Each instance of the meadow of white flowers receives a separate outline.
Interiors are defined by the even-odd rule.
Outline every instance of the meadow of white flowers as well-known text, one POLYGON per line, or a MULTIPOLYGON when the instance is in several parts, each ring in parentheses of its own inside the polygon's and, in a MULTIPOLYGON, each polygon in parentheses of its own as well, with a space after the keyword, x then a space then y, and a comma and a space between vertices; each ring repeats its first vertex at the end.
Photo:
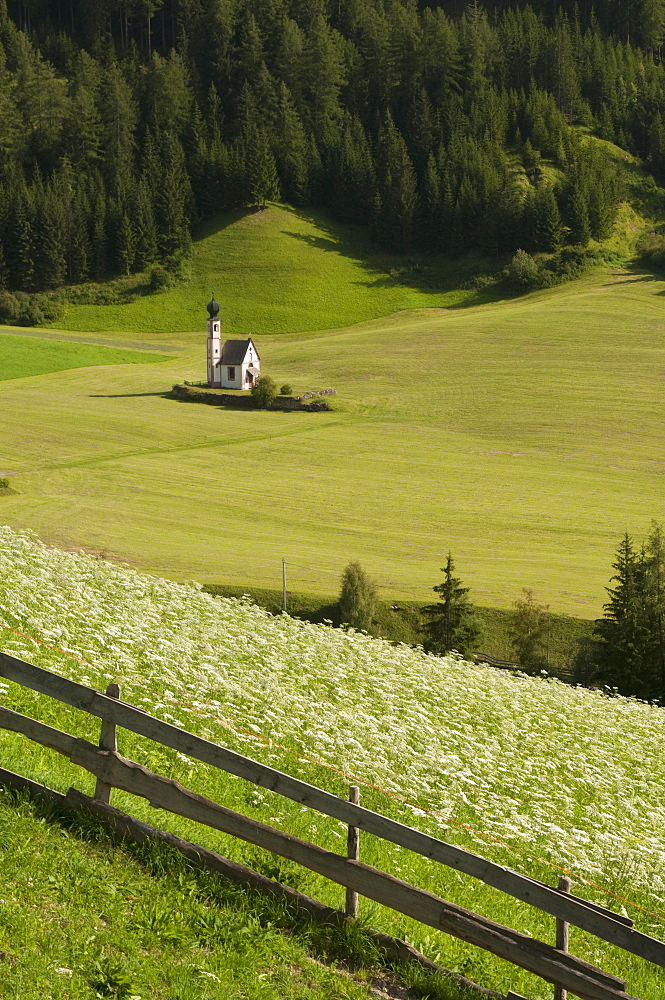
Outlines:
MULTIPOLYGON (((0 648, 97 687, 108 678, 121 681, 124 697, 188 727, 194 716, 191 706, 206 712, 206 731, 222 741, 229 732, 219 718, 318 758, 451 818, 436 820, 436 828, 447 840, 460 840, 459 821, 507 840, 525 855, 542 856, 607 885, 618 885, 658 908, 665 895, 665 712, 655 707, 546 680, 515 675, 367 637, 270 614, 244 601, 212 599, 195 584, 178 584, 90 557, 47 548, 33 537, 0 527, 0 626, 0 648), (11 628, 82 657, 97 669, 20 637, 11 628)), ((270 745, 235 735, 247 754, 270 761, 270 745)), ((432 828, 434 821, 415 810, 412 822, 432 828)))

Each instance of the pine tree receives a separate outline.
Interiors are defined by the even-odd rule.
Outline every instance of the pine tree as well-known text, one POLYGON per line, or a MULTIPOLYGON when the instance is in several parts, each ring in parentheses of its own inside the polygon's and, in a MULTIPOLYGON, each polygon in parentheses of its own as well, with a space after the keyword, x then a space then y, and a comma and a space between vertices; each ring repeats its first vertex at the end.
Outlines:
POLYGON ((116 244, 117 263, 123 274, 130 275, 134 269, 137 241, 136 232, 133 224, 126 212, 122 212, 119 222, 117 233, 116 244))
POLYGON ((461 580, 454 576, 454 563, 450 552, 443 570, 444 576, 443 582, 433 588, 440 598, 439 603, 423 608, 423 612, 430 618, 425 627, 427 639, 425 648, 440 655, 455 650, 466 656, 472 652, 481 635, 481 627, 473 606, 468 599, 469 588, 461 587, 461 580))
POLYGON ((599 641, 597 665, 601 676, 609 686, 616 686, 621 693, 648 697, 650 686, 648 679, 648 658, 647 653, 650 641, 650 630, 649 617, 645 599, 647 578, 644 554, 635 550, 632 538, 626 533, 619 546, 613 566, 616 572, 612 578, 616 586, 608 588, 609 599, 604 608, 604 617, 595 623, 595 633, 599 641))
POLYGON ((266 133, 262 129, 250 127, 244 135, 244 146, 246 161, 248 188, 248 203, 264 209, 267 201, 278 199, 280 195, 279 180, 276 164, 266 133))
POLYGON ((12 196, 14 208, 10 218, 7 246, 10 250, 7 261, 11 288, 26 291, 32 290, 34 286, 35 270, 35 240, 29 203, 27 193, 24 188, 23 192, 15 192, 12 196))
POLYGON ((381 207, 376 222, 376 231, 379 242, 392 249, 406 251, 411 248, 413 226, 418 204, 418 195, 416 177, 404 140, 388 112, 378 138, 377 161, 377 173, 381 207))
POLYGON ((555 251, 561 248, 563 236, 563 230, 561 216, 555 194, 551 185, 546 184, 536 188, 533 210, 533 242, 537 249, 544 251, 555 251))
POLYGON ((569 212, 569 219, 572 243, 586 248, 591 237, 591 231, 588 200, 586 194, 582 189, 581 184, 573 182, 574 184, 570 197, 569 212))

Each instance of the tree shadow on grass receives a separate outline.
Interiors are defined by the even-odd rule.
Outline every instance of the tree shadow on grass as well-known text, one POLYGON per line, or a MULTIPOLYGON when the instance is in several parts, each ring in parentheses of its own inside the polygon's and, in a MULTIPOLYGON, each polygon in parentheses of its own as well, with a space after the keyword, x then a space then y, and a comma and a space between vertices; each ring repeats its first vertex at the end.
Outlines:
MULTIPOLYGON (((457 308, 473 306, 503 298, 513 297, 513 293, 506 291, 497 283, 481 290, 471 286, 474 279, 487 278, 490 282, 510 258, 494 263, 468 255, 456 259, 435 255, 418 254, 406 255, 390 254, 367 242, 366 256, 359 252, 357 243, 352 240, 338 237, 337 232, 331 227, 329 236, 317 236, 282 229, 284 235, 302 242, 316 249, 346 257, 358 265, 367 275, 366 280, 359 280, 354 283, 369 288, 399 289, 409 288, 425 294, 440 295, 461 290, 466 293, 464 301, 447 304, 445 308, 457 308)), ((312 219, 321 229, 323 223, 312 219)))
POLYGON ((254 208, 242 208, 244 209, 228 210, 214 216, 202 219, 197 226, 194 238, 194 242, 199 242, 208 238, 228 228, 245 217, 258 214, 254 208))
POLYGON ((89 394, 89 398, 127 398, 150 397, 155 397, 170 398, 170 392, 157 391, 159 392, 128 393, 122 394, 89 394))
MULTIPOLYGON (((427 294, 438 295, 462 290, 465 294, 464 301, 446 304, 446 308, 459 308, 479 305, 514 296, 497 284, 477 289, 473 287, 473 280, 490 276, 489 280, 507 264, 509 258, 490 259, 470 251, 457 258, 446 257, 441 254, 414 253, 408 254, 391 253, 372 243, 368 226, 334 220, 322 212, 279 204, 279 212, 317 228, 318 233, 305 233, 281 227, 282 235, 301 242, 314 249, 344 257, 356 264, 361 272, 366 272, 366 281, 361 278, 355 283, 363 287, 391 289, 410 288, 427 294)), ((248 216, 257 214, 252 208, 227 212, 202 222, 196 234, 196 241, 212 236, 248 216)), ((270 206, 263 217, 270 220, 270 206)))

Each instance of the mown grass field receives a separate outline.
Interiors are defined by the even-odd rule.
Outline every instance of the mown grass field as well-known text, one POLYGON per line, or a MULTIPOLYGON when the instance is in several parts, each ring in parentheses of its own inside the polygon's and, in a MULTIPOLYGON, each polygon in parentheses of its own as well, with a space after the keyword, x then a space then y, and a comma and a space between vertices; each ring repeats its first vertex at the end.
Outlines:
MULTIPOLYGON (((664 282, 637 270, 602 271, 569 285, 502 302, 456 308, 414 309, 339 329, 304 331, 297 303, 317 302, 313 324, 335 316, 331 300, 322 300, 309 272, 295 269, 288 296, 294 310, 291 336, 277 320, 274 334, 257 337, 265 371, 299 390, 336 387, 335 411, 322 414, 225 411, 164 398, 173 382, 205 377, 205 303, 211 290, 193 284, 128 305, 124 335, 95 311, 114 343, 169 343, 174 357, 159 364, 98 366, 33 377, 27 364, 24 377, 2 382, 1 472, 19 493, 1 498, 0 519, 65 547, 84 547, 178 579, 269 587, 281 583, 281 558, 286 557, 291 590, 334 594, 344 564, 358 558, 389 598, 428 600, 449 548, 476 603, 507 608, 525 586, 554 611, 593 619, 601 610, 616 545, 626 528, 642 536, 652 519, 665 517, 663 404, 665 400, 664 282), (158 310, 150 333, 142 333, 147 307, 158 310), (169 296, 188 302, 186 325, 169 296), (176 315, 185 332, 168 332, 176 315)), ((270 208, 255 226, 241 217, 221 232, 233 235, 236 287, 244 282, 243 321, 252 332, 286 299, 268 280, 283 281, 271 249, 264 264, 257 246, 279 247, 284 213, 270 208)), ((351 266, 348 256, 293 240, 341 308, 361 310, 335 268, 351 266)), ((364 289, 375 310, 387 308, 382 290, 364 289)), ((234 300, 215 289, 224 305, 225 324, 234 300)), ((236 319, 226 330, 240 332, 236 319)))
POLYGON ((4 332, 0 337, 0 381, 61 372, 68 369, 121 364, 148 364, 168 360, 168 356, 144 351, 122 349, 93 344, 77 343, 39 337, 14 335, 4 332))
MULTIPOLYGON (((117 679, 123 700, 343 796, 351 782, 361 784, 363 804, 554 885, 562 868, 571 873, 576 893, 620 911, 624 907, 641 929, 662 938, 665 933, 665 798, 662 709, 549 681, 508 674, 368 638, 267 613, 241 601, 215 599, 195 588, 141 575, 100 560, 47 549, 4 528, 0 538, 0 648, 98 688, 117 679)), ((236 810, 342 853, 347 845, 344 825, 121 730, 119 752, 236 810)), ((553 919, 451 870, 363 834, 361 859, 516 929, 553 942, 553 919)), ((489 955, 362 899, 360 917, 372 927, 405 938, 443 965, 504 993, 510 988, 534 1000, 551 1000, 551 987, 489 955)), ((280 879, 336 907, 342 905, 343 889, 237 840, 150 807, 146 801, 114 791, 114 805, 280 879)), ((90 924, 90 954, 114 955, 124 927, 143 926, 158 891, 147 886, 144 900, 120 856, 108 876, 119 895, 106 891, 90 924), (116 915, 108 928, 100 914, 116 915)), ((86 906, 94 889, 81 860, 30 886, 26 870, 3 866, 1 899, 17 882, 26 891, 25 934, 35 932, 35 913, 59 920, 58 902, 71 896, 70 880, 81 878, 81 898, 86 906)), ((95 780, 69 762, 15 734, 2 733, 3 765, 64 791, 71 785, 91 794, 95 780)), ((629 993, 645 1000, 661 1000, 662 971, 573 928, 570 951, 627 980, 629 993)), ((74 734, 97 741, 99 721, 4 681, 0 686, 2 703, 74 734)), ((181 921, 174 904, 157 922, 157 930, 182 933, 194 942, 197 923, 188 908, 181 921)), ((178 996, 181 951, 171 971, 164 969, 155 996, 178 996)), ((138 982, 151 982, 144 954, 127 947, 127 963, 138 982)), ((53 926, 56 962, 72 969, 67 932, 53 926)), ((195 951, 189 960, 222 977, 216 951, 200 962, 195 951)), ((20 829, 10 843, 26 843, 29 856, 34 857, 34 836, 20 829)), ((87 956, 77 956, 76 976, 86 976, 87 956)), ((20 963, 10 967, 10 983, 20 983, 20 963)), ((0 903, 0 926, 11 929, 6 909, 0 903)), ((45 863, 53 851, 43 836, 45 863)))

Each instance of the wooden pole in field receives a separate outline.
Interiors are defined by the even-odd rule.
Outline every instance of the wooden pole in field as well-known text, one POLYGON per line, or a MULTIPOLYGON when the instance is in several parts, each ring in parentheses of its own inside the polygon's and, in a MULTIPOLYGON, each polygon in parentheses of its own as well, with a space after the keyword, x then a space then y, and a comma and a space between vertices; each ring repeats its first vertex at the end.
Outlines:
MULTIPOLYGON (((347 857, 352 860, 359 861, 359 840, 360 832, 358 827, 349 825, 348 829, 347 850, 347 857)), ((358 893, 350 888, 346 888, 346 904, 345 911, 347 916, 355 918, 358 916, 358 893)), ((349 801, 357 806, 360 802, 359 787, 351 785, 349 791, 349 801)))
POLYGON ((287 611, 287 604, 286 563, 285 558, 282 558, 282 585, 283 583, 282 592, 282 610, 285 614, 287 611))
MULTIPOLYGON (((569 950, 569 924, 564 920, 557 918, 556 923, 556 949, 567 954, 569 950)), ((571 888, 571 878, 562 875, 559 879, 558 887, 561 892, 569 893, 571 888)), ((555 986, 554 993, 554 1000, 567 1000, 567 991, 564 987, 555 986)))
MULTIPOLYGON (((108 720, 102 720, 99 747, 105 750, 117 751, 116 725, 108 720)), ((100 779, 97 779, 94 796, 94 799, 110 805, 110 795, 112 786, 104 782, 100 779)), ((106 696, 118 699, 120 691, 118 683, 110 683, 106 690, 106 696)))

